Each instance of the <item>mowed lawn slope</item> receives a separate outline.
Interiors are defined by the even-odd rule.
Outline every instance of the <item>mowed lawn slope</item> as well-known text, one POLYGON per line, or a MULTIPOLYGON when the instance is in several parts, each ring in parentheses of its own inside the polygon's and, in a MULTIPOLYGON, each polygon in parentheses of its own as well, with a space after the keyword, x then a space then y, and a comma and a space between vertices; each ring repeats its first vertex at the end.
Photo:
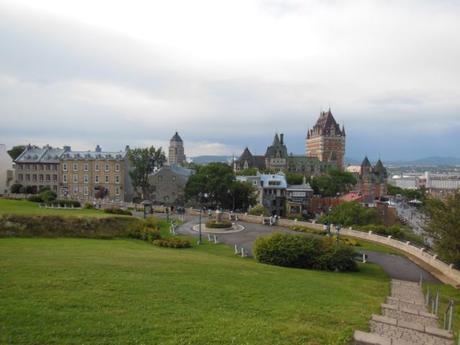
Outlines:
POLYGON ((23 215, 51 215, 74 216, 97 217, 109 217, 113 215, 102 212, 104 211, 93 209, 62 209, 40 208, 38 203, 33 202, 25 200, 20 200, 0 199, 0 215, 6 214, 23 215))
POLYGON ((233 256, 231 248, 221 245, 206 244, 200 247, 182 250, 159 248, 138 240, 46 239, 42 238, 24 239, 0 239, 0 344, 261 344, 347 344, 356 328, 366 330, 371 313, 378 313, 380 304, 388 293, 388 279, 378 267, 370 264, 362 265, 359 273, 332 273, 267 266, 254 261, 233 256))

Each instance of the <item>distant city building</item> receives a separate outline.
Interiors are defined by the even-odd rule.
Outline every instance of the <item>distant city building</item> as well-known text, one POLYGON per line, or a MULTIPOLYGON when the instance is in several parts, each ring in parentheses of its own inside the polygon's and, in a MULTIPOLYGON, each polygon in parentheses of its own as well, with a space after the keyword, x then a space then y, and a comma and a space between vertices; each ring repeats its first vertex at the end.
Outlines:
POLYGON ((308 215, 308 211, 310 207, 310 203, 313 196, 314 192, 309 183, 306 183, 305 176, 302 184, 298 185, 288 185, 286 192, 286 206, 287 214, 291 216, 298 216, 300 217, 308 215))
POLYGON ((51 147, 48 145, 43 147, 33 146, 29 144, 22 153, 18 156, 14 162, 14 178, 15 182, 25 187, 30 186, 34 193, 45 187, 49 187, 53 191, 58 193, 60 171, 59 166, 61 157, 64 152, 64 149, 51 147))
POLYGON ((192 169, 188 169, 175 165, 168 166, 164 166, 149 176, 149 181, 151 188, 151 199, 153 203, 158 204, 183 206, 185 202, 185 187, 189 178, 193 173, 192 169))
POLYGON ((366 199, 373 200, 377 199, 383 196, 387 195, 387 184, 388 174, 386 169, 380 159, 377 162, 373 168, 371 164, 367 157, 365 157, 361 165, 360 173, 358 177, 358 182, 357 186, 359 191, 363 196, 366 202, 366 199))
POLYGON ((252 184, 257 190, 257 197, 258 203, 264 206, 268 210, 271 215, 285 216, 286 193, 287 185, 285 174, 279 173, 277 174, 259 174, 256 176, 236 176, 237 181, 248 182, 252 184))
POLYGON ((13 161, 7 152, 6 145, 0 143, 0 195, 7 194, 9 190, 14 179, 13 166, 13 161))
POLYGON ((97 199, 102 199, 106 201, 132 201, 134 193, 129 174, 129 161, 127 155, 128 147, 123 151, 113 152, 103 151, 98 144, 94 151, 73 151, 66 145, 60 159, 61 163, 59 167, 60 183, 59 194, 60 198, 69 198, 85 202, 91 202, 97 199))
POLYGON ((306 157, 316 157, 322 162, 326 162, 336 166, 337 168, 342 169, 344 165, 345 145, 346 134, 344 126, 340 127, 337 123, 332 114, 330 109, 326 112, 321 112, 319 118, 313 128, 309 129, 307 133, 306 146, 306 157))
POLYGON ((169 147, 168 164, 171 165, 181 165, 185 163, 186 163, 186 158, 184 150, 184 146, 183 141, 179 135, 177 131, 172 138, 171 138, 169 147))
POLYGON ((298 173, 307 176, 315 176, 323 174, 330 166, 330 164, 326 162, 320 162, 318 158, 302 156, 288 155, 288 151, 284 141, 284 134, 275 134, 272 145, 268 146, 265 155, 253 155, 247 147, 244 150, 242 154, 234 163, 234 171, 242 171, 251 168, 255 168, 262 172, 267 171, 277 171, 298 173))

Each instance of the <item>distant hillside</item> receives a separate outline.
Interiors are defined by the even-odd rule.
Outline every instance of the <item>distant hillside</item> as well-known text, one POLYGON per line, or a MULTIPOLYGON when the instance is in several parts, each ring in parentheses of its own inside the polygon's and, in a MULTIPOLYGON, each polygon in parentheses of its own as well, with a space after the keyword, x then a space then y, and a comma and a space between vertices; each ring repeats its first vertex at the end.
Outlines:
MULTIPOLYGON (((460 165, 460 158, 454 157, 449 157, 433 156, 431 157, 422 158, 414 160, 386 160, 382 158, 384 165, 403 166, 445 166, 460 165)), ((362 161, 351 157, 346 157, 345 160, 347 165, 360 165, 362 161)), ((376 160, 370 158, 371 162, 376 160)))
POLYGON ((201 155, 203 156, 190 157, 193 162, 193 163, 201 165, 206 164, 213 162, 219 162, 228 163, 232 162, 233 158, 233 156, 229 156, 221 155, 223 156, 217 155, 201 155))

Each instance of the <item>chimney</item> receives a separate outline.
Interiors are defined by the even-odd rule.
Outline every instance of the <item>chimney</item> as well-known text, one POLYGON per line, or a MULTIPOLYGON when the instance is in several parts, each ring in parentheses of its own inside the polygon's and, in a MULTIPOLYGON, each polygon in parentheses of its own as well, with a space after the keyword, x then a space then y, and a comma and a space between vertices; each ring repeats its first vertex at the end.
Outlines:
POLYGON ((99 153, 100 152, 102 151, 100 146, 98 144, 95 149, 95 151, 99 153))
POLYGON ((281 133, 280 136, 280 144, 283 145, 284 145, 284 134, 281 133))

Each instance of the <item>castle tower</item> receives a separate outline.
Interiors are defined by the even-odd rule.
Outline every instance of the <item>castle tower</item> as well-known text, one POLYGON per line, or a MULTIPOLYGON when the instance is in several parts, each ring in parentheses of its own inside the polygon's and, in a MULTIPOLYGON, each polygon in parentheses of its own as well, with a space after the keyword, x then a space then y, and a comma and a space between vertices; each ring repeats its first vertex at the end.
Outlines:
POLYGON ((321 112, 319 118, 313 128, 309 129, 307 133, 306 146, 306 155, 309 157, 316 157, 321 161, 330 163, 336 166, 340 169, 343 169, 344 164, 345 146, 345 140, 346 136, 344 127, 340 128, 340 127, 335 120, 330 110, 321 112))
POLYGON ((182 140, 177 131, 172 138, 171 138, 169 147, 168 164, 171 165, 180 165, 186 162, 186 157, 185 157, 183 141, 182 140))

